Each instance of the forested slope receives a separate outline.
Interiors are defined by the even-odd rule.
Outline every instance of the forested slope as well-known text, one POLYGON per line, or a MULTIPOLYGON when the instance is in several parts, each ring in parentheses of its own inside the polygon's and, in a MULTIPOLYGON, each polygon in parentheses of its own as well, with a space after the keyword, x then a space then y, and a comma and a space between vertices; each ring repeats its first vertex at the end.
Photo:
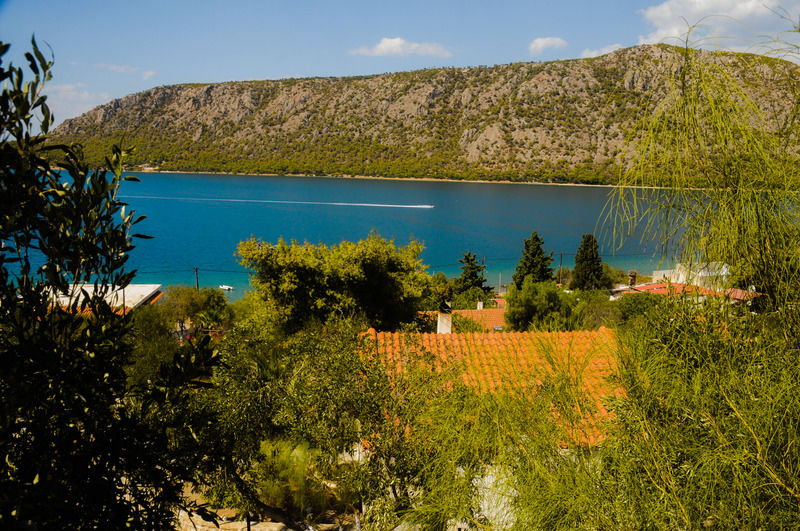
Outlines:
MULTIPOLYGON (((137 149, 128 163, 153 166, 165 170, 456 178, 596 182, 613 182, 626 159, 625 138, 680 78, 681 49, 663 45, 630 47, 598 58, 540 63, 519 63, 487 67, 434 69, 359 77, 294 79, 163 86, 112 101, 60 125, 53 136, 56 141, 76 141, 84 144, 87 157, 97 163, 112 143, 121 141, 137 149)), ((734 80, 748 83, 751 98, 768 114, 781 120, 793 99, 790 88, 776 81, 784 78, 788 64, 754 55, 704 52, 705 59, 726 66, 734 80)))

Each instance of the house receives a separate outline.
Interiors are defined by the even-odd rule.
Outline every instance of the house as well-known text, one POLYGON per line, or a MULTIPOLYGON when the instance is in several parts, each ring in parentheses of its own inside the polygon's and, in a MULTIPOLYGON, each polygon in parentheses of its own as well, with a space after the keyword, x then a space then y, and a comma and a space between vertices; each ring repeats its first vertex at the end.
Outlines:
POLYGON ((558 378, 568 377, 572 381, 579 382, 589 405, 585 413, 585 420, 580 433, 573 434, 573 440, 579 440, 591 447, 603 440, 600 425, 609 415, 603 399, 622 395, 621 388, 609 380, 615 369, 616 335, 608 327, 591 331, 553 332, 491 332, 452 334, 388 332, 368 331, 367 335, 375 342, 377 352, 391 370, 403 371, 408 354, 433 354, 435 365, 441 369, 446 366, 454 367, 464 384, 481 393, 499 393, 515 391, 535 392, 542 386, 558 378))
POLYGON ((722 298, 728 299, 732 302, 748 302, 760 296, 760 293, 734 288, 715 290, 697 285, 665 281, 660 281, 649 283, 622 287, 612 290, 611 300, 616 300, 623 295, 635 293, 646 293, 650 294, 674 297, 685 296, 695 297, 702 300, 709 297, 722 298))
POLYGON ((674 284, 689 284, 713 290, 722 290, 726 284, 730 275, 730 269, 728 265, 720 262, 711 262, 704 264, 687 264, 677 263, 674 269, 653 271, 653 279, 656 281, 663 281, 670 282, 674 284))
MULTIPOLYGON (((111 307, 122 313, 143 305, 153 304, 164 294, 161 290, 161 284, 130 284, 124 288, 114 288, 105 294, 104 300, 111 307)), ((94 292, 94 286, 90 284, 84 284, 80 285, 70 284, 68 293, 60 293, 55 296, 55 302, 62 307, 67 308, 76 300, 80 300, 84 291, 90 298, 94 292)))

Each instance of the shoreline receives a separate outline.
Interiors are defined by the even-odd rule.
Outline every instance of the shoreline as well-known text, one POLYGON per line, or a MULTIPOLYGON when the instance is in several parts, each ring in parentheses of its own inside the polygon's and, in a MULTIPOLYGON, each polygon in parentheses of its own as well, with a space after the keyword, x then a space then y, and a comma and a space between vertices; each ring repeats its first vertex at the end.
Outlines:
MULTIPOLYGON (((297 174, 254 173, 174 170, 138 169, 140 170, 122 170, 129 172, 165 174, 198 175, 227 175, 251 177, 292 177, 309 178, 373 180, 434 182, 459 183, 530 185, 549 186, 607 188, 612 189, 620 187, 615 184, 600 184, 557 182, 525 181, 513 181, 505 179, 494 180, 480 179, 474 180, 450 178, 420 177, 397 177, 354 175, 331 175, 297 174)), ((666 186, 646 185, 628 186, 621 186, 627 189, 652 190, 675 190, 676 188, 666 186)), ((700 191, 706 190, 710 188, 692 187, 678 189, 689 191, 700 191)))
MULTIPOLYGON (((352 179, 359 180, 377 180, 402 181, 461 183, 492 184, 532 185, 545 186, 585 187, 614 189, 619 185, 609 184, 600 184, 557 182, 525 181, 513 181, 505 179, 491 180, 483 179, 473 180, 449 178, 421 177, 397 177, 354 175, 331 175, 297 174, 255 173, 174 170, 138 169, 140 170, 123 170, 129 172, 167 174, 196 175, 227 175, 251 177, 290 177, 335 179, 348 180, 352 179)), ((658 186, 625 186, 625 188, 654 190, 659 189, 669 189, 668 187, 658 186)))

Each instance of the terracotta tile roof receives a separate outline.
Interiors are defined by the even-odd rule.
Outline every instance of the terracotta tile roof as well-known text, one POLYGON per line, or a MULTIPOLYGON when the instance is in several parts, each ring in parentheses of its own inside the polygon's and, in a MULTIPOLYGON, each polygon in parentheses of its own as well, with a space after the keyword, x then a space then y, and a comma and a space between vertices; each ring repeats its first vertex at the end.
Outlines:
POLYGON ((586 422, 577 440, 594 446, 603 438, 598 424, 610 414, 602 402, 603 397, 621 396, 621 389, 608 380, 615 367, 616 338, 614 332, 605 327, 595 331, 555 332, 507 332, 452 334, 383 332, 368 331, 368 335, 374 339, 379 356, 386 361, 388 367, 402 372, 407 353, 428 353, 433 354, 437 368, 454 363, 461 364, 460 372, 463 383, 481 392, 497 393, 516 390, 533 391, 554 378, 566 376, 580 382, 589 403, 585 416, 586 422))
POLYGON ((733 300, 744 301, 752 300, 762 295, 762 294, 758 292, 745 290, 736 288, 728 288, 723 295, 733 300))
POLYGON ((453 310, 452 313, 460 315, 462 317, 468 318, 483 326, 486 331, 491 331, 495 330, 495 327, 505 327, 505 323, 504 319, 505 307, 501 308, 491 308, 479 310, 475 309, 465 310, 453 310))
POLYGON ((733 288, 720 292, 697 286, 688 284, 661 282, 653 282, 624 288, 619 290, 615 290, 615 294, 642 293, 646 293, 676 297, 684 294, 691 295, 696 295, 706 297, 726 297, 732 300, 741 301, 751 300, 760 295, 759 293, 733 288))

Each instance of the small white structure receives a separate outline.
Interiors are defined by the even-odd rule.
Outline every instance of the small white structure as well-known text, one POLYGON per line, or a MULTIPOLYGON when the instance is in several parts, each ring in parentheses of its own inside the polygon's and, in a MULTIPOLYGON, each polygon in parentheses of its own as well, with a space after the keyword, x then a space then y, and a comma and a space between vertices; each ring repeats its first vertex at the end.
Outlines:
MULTIPOLYGON (((161 284, 130 284, 124 288, 113 288, 107 292, 104 299, 113 308, 119 308, 132 309, 145 304, 153 302, 161 295, 161 284)), ((80 285, 70 284, 68 293, 59 293, 55 298, 57 304, 64 307, 69 306, 76 300, 80 300, 83 290, 91 297, 94 292, 94 286, 90 284, 86 284, 80 285)))
POLYGON ((704 264, 688 264, 677 263, 674 269, 653 271, 653 281, 665 280, 677 284, 686 284, 693 285, 713 290, 721 290, 725 288, 730 274, 730 269, 728 265, 721 262, 711 262, 704 264))
POLYGON ((452 313, 439 312, 437 320, 437 334, 450 334, 452 331, 452 313))

